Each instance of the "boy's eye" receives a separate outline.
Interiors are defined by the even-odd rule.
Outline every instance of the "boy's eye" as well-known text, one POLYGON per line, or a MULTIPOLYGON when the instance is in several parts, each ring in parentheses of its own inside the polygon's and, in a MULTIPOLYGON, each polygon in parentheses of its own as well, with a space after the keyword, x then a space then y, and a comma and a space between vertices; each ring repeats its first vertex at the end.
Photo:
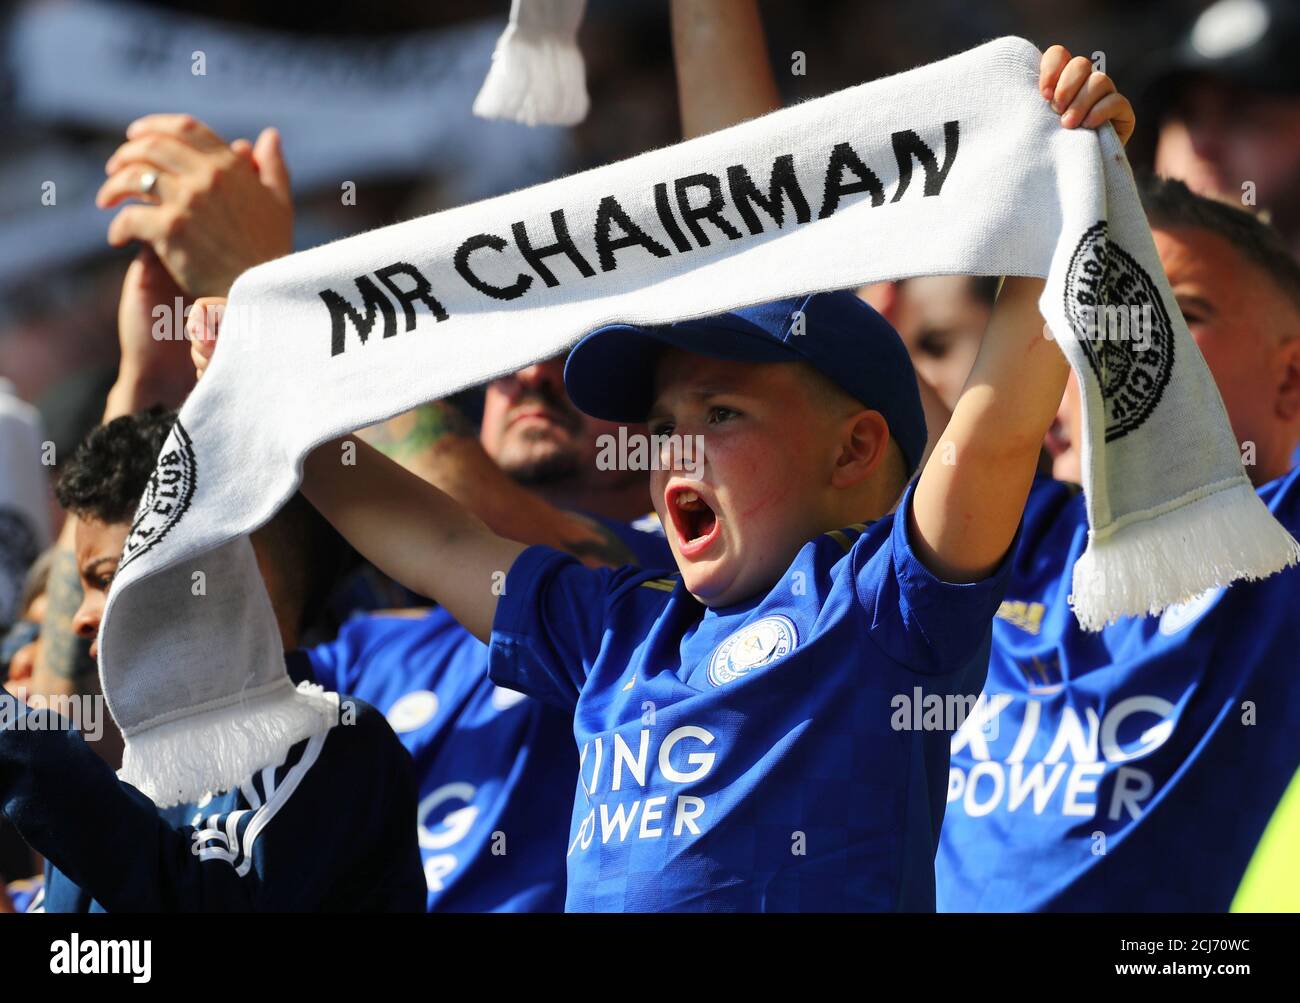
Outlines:
POLYGON ((947 354, 948 348, 947 340, 939 333, 925 332, 918 340, 918 349, 923 355, 937 359, 941 359, 947 354))
POLYGON ((670 421, 665 420, 650 423, 650 430, 653 435, 670 435, 675 427, 674 423, 670 421))
POLYGON ((723 406, 716 405, 709 408, 708 421, 711 424, 721 423, 737 416, 740 413, 733 409, 723 406))

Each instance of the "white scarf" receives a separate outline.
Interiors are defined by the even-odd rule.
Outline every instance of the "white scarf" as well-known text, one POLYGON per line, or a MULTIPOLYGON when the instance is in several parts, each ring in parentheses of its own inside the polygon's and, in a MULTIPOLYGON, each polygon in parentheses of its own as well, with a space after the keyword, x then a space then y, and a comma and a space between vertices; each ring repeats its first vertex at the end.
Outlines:
POLYGON ((1081 624, 1095 629, 1119 615, 1147 613, 1235 579, 1265 577, 1298 559, 1297 545, 1260 502, 1245 476, 1222 403, 1168 289, 1121 145, 1113 131, 1064 130, 1036 88, 1040 53, 1024 39, 1004 38, 946 60, 770 114, 721 132, 492 200, 420 218, 280 259, 243 274, 232 289, 219 349, 162 453, 157 481, 141 508, 108 602, 100 643, 104 691, 128 741, 122 775, 163 804, 236 783, 323 723, 320 699, 293 692, 284 674, 270 604, 256 574, 247 534, 267 521, 296 489, 303 455, 320 442, 559 353, 584 333, 606 322, 664 323, 782 297, 910 276, 952 274, 1046 276, 1040 308, 1081 382, 1085 417, 1084 454, 1090 545, 1075 569, 1074 604, 1081 624), (1150 306, 1146 352, 1126 341, 1084 346, 1073 337, 1092 305, 1150 306), (197 572, 204 574, 206 596, 191 595, 197 572))

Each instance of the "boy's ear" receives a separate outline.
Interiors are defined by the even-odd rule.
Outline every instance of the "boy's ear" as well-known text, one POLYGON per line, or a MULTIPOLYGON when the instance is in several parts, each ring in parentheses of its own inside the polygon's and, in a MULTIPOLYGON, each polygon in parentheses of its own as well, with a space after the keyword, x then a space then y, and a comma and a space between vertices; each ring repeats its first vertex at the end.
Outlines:
POLYGON ((1281 346, 1280 357, 1281 383, 1278 388, 1275 410, 1278 417, 1289 424, 1300 418, 1300 336, 1294 336, 1281 346))
POLYGON ((832 486, 838 488, 849 488, 861 483, 878 469, 885 455, 890 436, 887 421, 878 411, 863 409, 845 420, 832 476, 832 486))

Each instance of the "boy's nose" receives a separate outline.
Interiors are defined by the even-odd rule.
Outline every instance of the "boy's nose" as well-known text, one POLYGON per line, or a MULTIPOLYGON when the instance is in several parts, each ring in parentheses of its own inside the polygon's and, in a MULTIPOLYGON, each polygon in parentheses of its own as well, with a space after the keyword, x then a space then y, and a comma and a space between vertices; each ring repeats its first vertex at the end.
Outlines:
POLYGON ((659 465, 660 469, 677 472, 685 472, 698 477, 703 468, 704 460, 704 440, 702 435, 675 430, 671 435, 660 436, 658 443, 659 465))

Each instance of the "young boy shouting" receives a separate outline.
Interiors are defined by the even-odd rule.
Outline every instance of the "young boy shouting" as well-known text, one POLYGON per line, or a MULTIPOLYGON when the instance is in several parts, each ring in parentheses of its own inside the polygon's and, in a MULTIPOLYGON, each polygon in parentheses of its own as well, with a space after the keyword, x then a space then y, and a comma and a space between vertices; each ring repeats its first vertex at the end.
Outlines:
MULTIPOLYGON (((934 854, 943 811, 950 730, 961 721, 898 711, 981 690, 991 624, 1042 440, 1061 397, 1068 368, 1037 317, 1040 280, 1007 280, 976 364, 937 452, 909 487, 924 454, 926 432, 913 371, 898 336, 883 319, 848 293, 819 294, 657 328, 606 326, 579 342, 566 365, 566 385, 575 404, 599 418, 648 422, 654 434, 703 437, 703 469, 654 472, 651 495, 680 571, 669 578, 631 569, 591 570, 562 552, 503 540, 445 495, 358 443, 355 466, 339 463, 338 442, 318 448, 305 464, 303 492, 371 561, 414 590, 436 598, 471 631, 492 644, 492 678, 572 711, 581 760, 568 851, 568 909, 587 911, 932 909, 934 854)), ((1114 122, 1125 140, 1133 125, 1130 106, 1088 62, 1054 46, 1043 58, 1040 86, 1067 128, 1114 122)))

